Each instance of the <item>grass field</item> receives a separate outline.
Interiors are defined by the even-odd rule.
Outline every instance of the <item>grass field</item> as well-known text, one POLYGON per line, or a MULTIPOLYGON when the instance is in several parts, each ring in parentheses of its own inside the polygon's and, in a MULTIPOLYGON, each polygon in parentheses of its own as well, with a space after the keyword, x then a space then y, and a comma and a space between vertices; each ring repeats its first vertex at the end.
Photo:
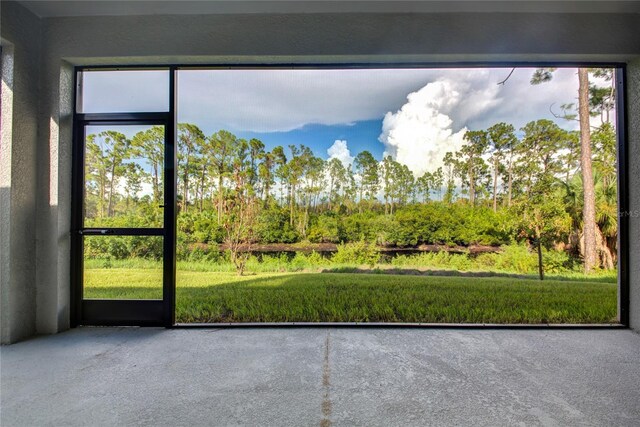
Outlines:
MULTIPOLYGON (((262 273, 241 277, 229 272, 179 271, 177 278, 177 293, 176 316, 177 322, 430 322, 457 323, 610 323, 616 321, 617 301, 617 285, 609 281, 595 280, 546 280, 542 282, 531 279, 495 277, 435 277, 412 275, 345 273, 262 273)), ((85 273, 85 298, 161 298, 161 270, 154 268, 86 268, 85 273)))

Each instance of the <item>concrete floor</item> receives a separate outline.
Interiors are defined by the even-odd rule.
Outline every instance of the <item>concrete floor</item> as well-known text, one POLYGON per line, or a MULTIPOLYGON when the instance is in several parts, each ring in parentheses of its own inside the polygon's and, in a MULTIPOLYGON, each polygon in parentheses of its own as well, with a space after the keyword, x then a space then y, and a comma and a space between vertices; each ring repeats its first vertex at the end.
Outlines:
POLYGON ((627 330, 465 330, 412 329, 342 329, 338 328, 179 330, 124 328, 81 328, 57 335, 38 338, 1 348, 1 426, 87 426, 110 425, 188 426, 213 425, 320 426, 364 425, 369 426, 445 425, 504 426, 521 425, 593 425, 640 426, 640 335, 627 330))

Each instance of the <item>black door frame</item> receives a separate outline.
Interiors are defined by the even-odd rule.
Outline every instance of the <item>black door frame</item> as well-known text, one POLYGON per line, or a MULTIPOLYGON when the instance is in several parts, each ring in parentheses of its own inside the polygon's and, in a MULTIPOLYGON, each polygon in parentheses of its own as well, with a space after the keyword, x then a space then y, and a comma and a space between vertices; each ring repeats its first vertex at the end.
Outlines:
MULTIPOLYGON (((169 66, 169 108, 168 112, 106 113, 78 113, 76 108, 73 125, 71 248, 71 325, 115 325, 138 326, 159 326, 172 327, 175 322, 175 300, 176 244, 176 193, 175 189, 176 173, 175 68, 169 66), (85 155, 85 128, 92 125, 162 125, 165 131, 163 178, 163 227, 151 228, 128 228, 84 227, 85 155), (95 299, 84 299, 83 292, 84 236, 163 236, 163 259, 162 300, 95 299)), ((83 69, 75 69, 76 89, 78 76, 83 69)))

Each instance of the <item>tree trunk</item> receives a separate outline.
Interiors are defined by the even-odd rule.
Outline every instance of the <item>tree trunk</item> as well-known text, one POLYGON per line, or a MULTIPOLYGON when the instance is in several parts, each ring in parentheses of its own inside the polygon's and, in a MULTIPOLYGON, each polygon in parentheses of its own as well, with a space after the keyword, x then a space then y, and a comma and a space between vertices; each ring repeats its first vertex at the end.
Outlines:
POLYGON ((184 185, 183 192, 183 199, 182 203, 184 212, 187 212, 188 198, 188 179, 186 171, 183 180, 183 187, 184 185))
POLYGON ((497 212, 497 191, 498 171, 498 159, 494 157, 494 170, 493 191, 493 208, 494 212, 497 212))
POLYGON ((329 182, 328 202, 328 210, 331 211, 332 203, 333 192, 334 184, 334 179, 331 175, 329 182))
POLYGON ((536 242, 538 258, 538 265, 539 277, 541 281, 544 280, 543 259, 542 254, 541 239, 537 237, 536 242))
POLYGON ((293 228, 294 222, 294 205, 295 201, 294 199, 295 189, 295 185, 291 185, 290 188, 290 226, 292 226, 293 228))
POLYGON ((100 218, 104 217, 105 193, 106 191, 105 187, 107 186, 105 185, 106 179, 106 174, 105 176, 101 178, 100 187, 100 202, 99 206, 100 212, 100 218))
POLYGON ((156 202, 160 201, 159 183, 158 170, 158 164, 154 162, 153 169, 154 173, 153 180, 153 184, 154 202, 156 202))
POLYGON ((184 212, 187 212, 188 198, 189 175, 189 161, 188 159, 190 155, 190 150, 188 150, 186 154, 187 159, 186 160, 184 168, 183 183, 184 188, 183 189, 183 208, 184 212))
POLYGON ((606 110, 606 122, 609 123, 610 121, 610 108, 613 103, 613 102, 615 95, 615 73, 614 71, 611 77, 611 82, 610 93, 608 102, 606 110))
MULTIPOLYGON (((598 226, 596 229, 597 254, 597 258, 599 265, 606 269, 611 269, 615 268, 616 264, 615 249, 612 250, 598 226)), ((576 246, 577 244, 578 253, 584 257, 585 251, 585 238, 584 233, 578 233, 576 246)))
POLYGON ((218 223, 220 223, 222 219, 222 215, 223 193, 223 179, 222 172, 219 173, 218 182, 218 213, 217 217, 218 223))
POLYGON ((475 205, 475 187, 473 171, 473 160, 470 160, 469 163, 469 172, 468 170, 469 176, 469 199, 471 206, 475 205))
POLYGON ((263 188, 264 198, 267 202, 270 196, 270 187, 269 178, 266 178, 264 182, 263 188))
POLYGON ((598 227, 597 230, 597 234, 598 250, 597 248, 599 264, 604 268, 609 270, 615 268, 615 262, 614 257, 612 252, 607 244, 607 240, 598 227))
POLYGON ((110 217, 113 215, 113 198, 115 179, 115 169, 116 169, 115 165, 116 163, 114 158, 113 163, 113 165, 111 171, 110 187, 109 192, 108 205, 107 212, 107 216, 110 217))
POLYGON ((304 220, 302 226, 302 234, 305 239, 306 239, 307 235, 307 229, 309 214, 310 202, 311 197, 308 197, 307 202, 305 208, 305 213, 304 220))
POLYGON ((580 129, 581 155, 581 168, 582 174, 584 202, 583 207, 583 229, 585 250, 584 251, 584 269, 587 274, 593 271, 598 265, 598 261, 596 235, 595 192, 592 171, 592 163, 590 133, 589 106, 589 88, 588 71, 585 67, 578 70, 579 82, 579 107, 580 129))
POLYGON ((203 165, 203 167, 200 184, 200 212, 204 211, 203 210, 203 204, 205 188, 205 168, 203 165))
POLYGON ((511 208, 512 194, 512 185, 513 181, 512 166, 512 160, 511 160, 509 165, 508 180, 508 187, 507 206, 511 208))

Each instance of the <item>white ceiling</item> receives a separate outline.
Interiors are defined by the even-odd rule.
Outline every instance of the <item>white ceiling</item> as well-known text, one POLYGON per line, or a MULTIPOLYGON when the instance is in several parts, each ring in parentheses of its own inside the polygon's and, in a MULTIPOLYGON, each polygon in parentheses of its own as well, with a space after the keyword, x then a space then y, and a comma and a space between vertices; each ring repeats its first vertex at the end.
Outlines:
POLYGON ((485 12, 563 13, 640 13, 640 1, 594 0, 553 1, 510 0, 488 1, 481 0, 451 1, 436 1, 424 0, 402 1, 378 0, 369 1, 363 0, 338 1, 332 0, 286 1, 260 0, 202 0, 198 1, 154 0, 123 0, 29 1, 18 1, 40 17, 131 15, 213 14, 252 13, 387 13, 412 13, 485 12))

